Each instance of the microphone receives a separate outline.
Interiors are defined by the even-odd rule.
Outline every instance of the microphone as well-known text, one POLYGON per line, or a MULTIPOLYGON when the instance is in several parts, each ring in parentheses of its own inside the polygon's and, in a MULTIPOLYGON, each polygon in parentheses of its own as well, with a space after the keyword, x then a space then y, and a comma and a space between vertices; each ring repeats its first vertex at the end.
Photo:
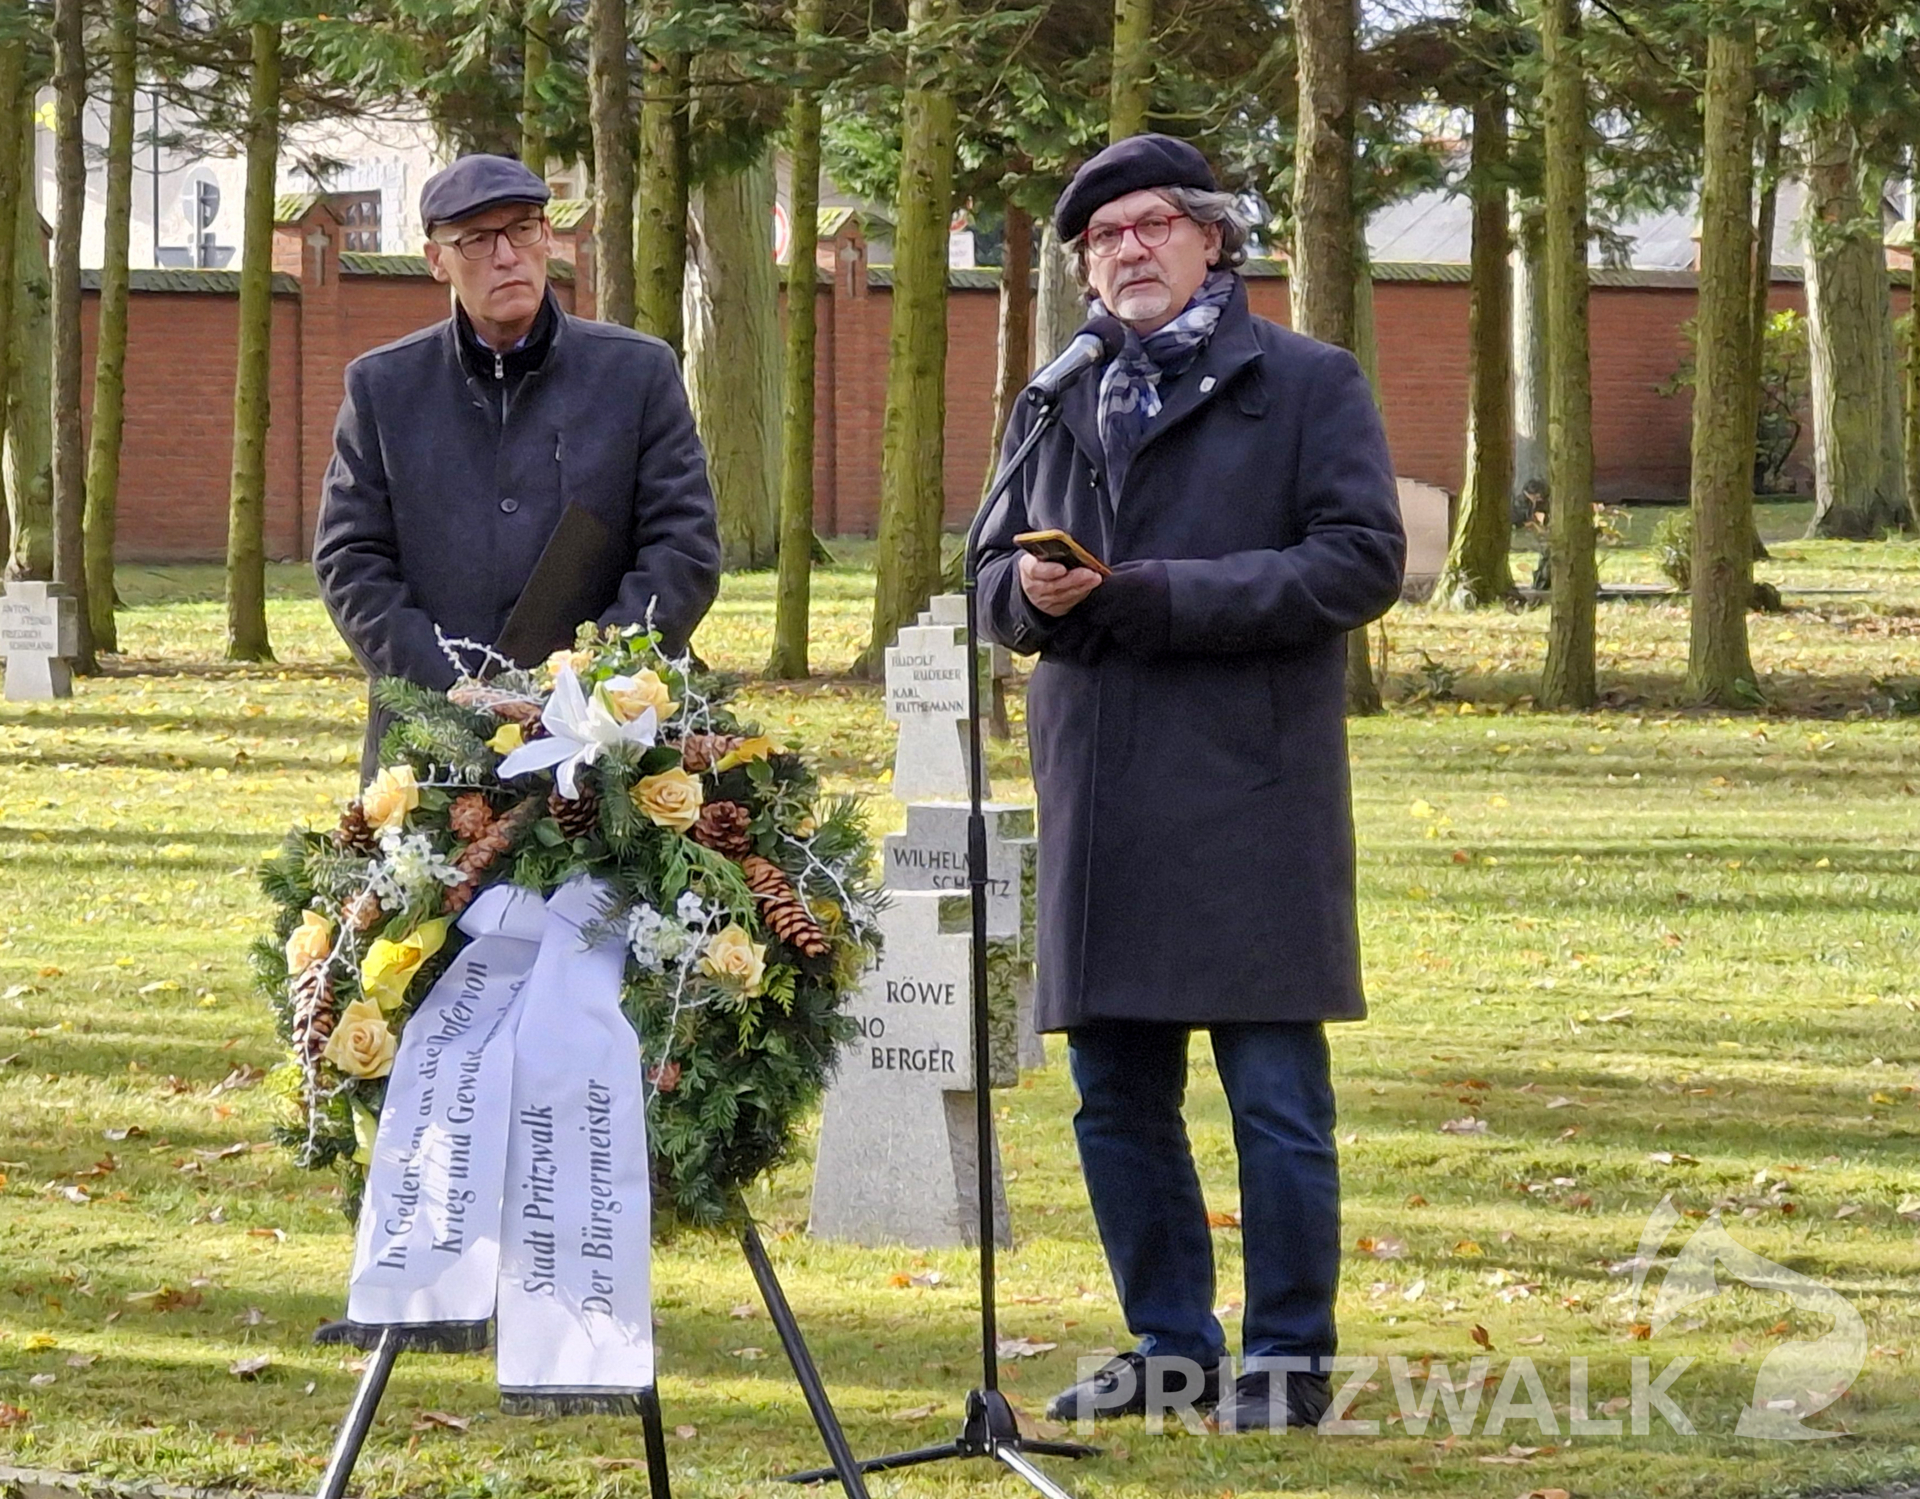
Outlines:
POLYGON ((1027 399, 1041 405, 1049 405, 1058 399, 1061 389, 1081 372, 1104 363, 1118 355, 1125 344, 1126 326, 1111 315, 1092 319, 1074 337, 1062 353, 1032 377, 1025 389, 1027 399))

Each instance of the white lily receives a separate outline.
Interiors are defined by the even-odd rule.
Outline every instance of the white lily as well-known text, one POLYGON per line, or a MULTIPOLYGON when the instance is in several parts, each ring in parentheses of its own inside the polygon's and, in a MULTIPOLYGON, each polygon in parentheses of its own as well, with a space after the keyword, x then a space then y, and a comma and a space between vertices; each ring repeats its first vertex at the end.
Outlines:
POLYGON ((556 786, 564 797, 572 799, 578 795, 577 770, 596 761, 609 748, 622 743, 652 746, 657 738, 657 716, 650 707, 625 724, 616 717, 598 692, 589 699, 571 666, 562 666, 556 675, 554 690, 540 717, 548 736, 528 742, 505 757, 498 770, 503 779, 554 767, 556 786))

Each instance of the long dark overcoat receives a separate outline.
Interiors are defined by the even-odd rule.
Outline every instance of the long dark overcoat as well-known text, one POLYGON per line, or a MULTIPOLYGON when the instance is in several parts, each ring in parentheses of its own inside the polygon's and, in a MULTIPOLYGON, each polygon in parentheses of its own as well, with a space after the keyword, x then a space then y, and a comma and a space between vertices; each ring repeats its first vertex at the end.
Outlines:
MULTIPOLYGON (((564 313, 550 290, 533 349, 495 359, 454 317, 358 357, 347 367, 333 455, 323 478, 314 557, 322 599, 368 676, 396 676, 442 690, 456 679, 435 634, 493 644, 567 506, 581 505, 601 519, 626 570, 610 569, 608 593, 589 604, 589 615, 605 625, 654 621, 670 651, 682 648, 717 594, 721 554, 706 462, 672 350, 660 339, 564 313)), ((385 714, 370 713, 362 779, 373 771, 385 714)))
MULTIPOLYGON (((1353 356, 1251 315, 1240 283, 1201 357, 1162 389, 1163 403, 1111 503, 1096 422, 1097 373, 1080 378, 1063 397, 1061 425, 1046 436, 984 533, 978 584, 985 631, 1015 651, 1039 654, 1026 704, 1040 821, 1037 1024, 1051 1031, 1111 1018, 1189 1023, 1357 1019, 1364 1015, 1344 706, 1345 633, 1381 615, 1398 598, 1405 553, 1393 468, 1370 390, 1353 356), (1044 527, 1066 529, 1116 571, 1069 615, 1053 619, 1031 606, 1018 582, 1013 535, 1044 527)), ((1006 436, 1009 453, 1034 416, 1025 406, 1006 436)))

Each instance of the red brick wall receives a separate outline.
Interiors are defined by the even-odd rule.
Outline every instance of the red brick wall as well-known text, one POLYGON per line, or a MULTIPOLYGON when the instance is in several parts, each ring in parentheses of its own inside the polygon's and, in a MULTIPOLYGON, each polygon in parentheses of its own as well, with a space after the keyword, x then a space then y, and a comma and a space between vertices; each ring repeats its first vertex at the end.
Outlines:
MULTIPOLYGON (((205 560, 224 556, 232 447, 234 374, 237 362, 238 298, 214 293, 140 293, 130 296, 125 410, 118 506, 119 556, 136 561, 205 560)), ((274 299, 271 425, 268 442, 266 544, 271 557, 297 553, 296 503, 300 479, 300 425, 286 415, 299 409, 300 298, 282 294, 274 299)), ((82 305, 84 404, 91 415, 98 298, 88 291, 82 305)))
MULTIPOLYGON (((121 484, 120 554, 131 561, 215 558, 224 553, 237 311, 234 297, 212 293, 134 293, 130 315, 127 424, 121 484)), ((447 292, 428 278, 338 275, 336 223, 322 212, 283 233, 284 250, 318 226, 330 235, 327 255, 288 255, 303 277, 302 295, 276 297, 272 423, 268 471, 268 548, 278 558, 306 555, 347 361, 355 355, 446 316, 447 292)), ((1595 287, 1592 306, 1597 484, 1603 498, 1683 496, 1687 486, 1690 402, 1656 394, 1686 353, 1681 327, 1696 305, 1692 289, 1595 287)), ((822 534, 872 534, 877 528, 890 295, 887 289, 844 276, 818 293, 816 520, 822 534)), ((1466 422, 1468 288, 1459 283, 1377 282, 1375 306, 1383 410, 1398 472, 1453 489, 1461 484, 1466 422)), ((956 289, 950 296, 946 444, 947 520, 958 525, 972 512, 987 472, 998 297, 990 290, 956 289)), ((1270 276, 1249 281, 1253 310, 1285 323, 1288 283, 1270 276)), ((91 370, 95 298, 87 296, 84 317, 87 369, 91 370)), ((1772 305, 1804 307, 1800 287, 1780 285, 1772 305)), ((1905 309, 1909 295, 1896 288, 1895 307, 1905 309)))

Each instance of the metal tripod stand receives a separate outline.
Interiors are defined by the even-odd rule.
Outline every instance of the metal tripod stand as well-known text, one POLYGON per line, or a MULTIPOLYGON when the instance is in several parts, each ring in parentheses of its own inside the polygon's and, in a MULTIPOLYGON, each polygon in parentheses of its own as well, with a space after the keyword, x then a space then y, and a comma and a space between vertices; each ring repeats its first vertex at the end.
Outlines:
MULTIPOLYGON (((339 1432, 318 1491, 318 1499, 345 1499, 348 1482, 370 1432, 396 1360, 402 1351, 476 1352, 486 1347, 488 1322, 377 1326, 340 1321, 323 1326, 315 1335, 315 1342, 357 1347, 370 1355, 339 1432)), ((859 1464, 852 1452, 755 1225, 743 1202, 735 1199, 741 1247, 832 1463, 821 1475, 839 1478, 849 1497, 868 1499, 859 1464)), ((559 1413, 638 1414, 642 1421, 650 1499, 672 1499, 658 1389, 650 1387, 631 1395, 558 1397, 559 1413)), ((515 1413, 510 1396, 505 1408, 515 1413)))

